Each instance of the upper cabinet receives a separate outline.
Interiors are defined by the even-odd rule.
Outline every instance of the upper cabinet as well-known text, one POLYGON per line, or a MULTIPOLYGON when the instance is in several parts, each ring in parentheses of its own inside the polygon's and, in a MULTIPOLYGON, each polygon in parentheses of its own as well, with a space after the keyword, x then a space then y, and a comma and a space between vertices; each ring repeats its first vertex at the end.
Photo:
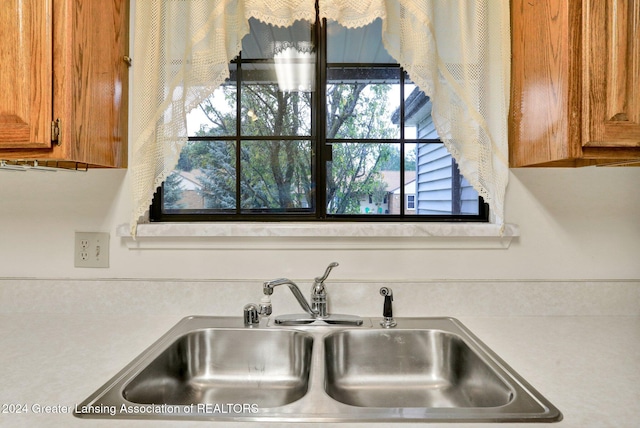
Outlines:
POLYGON ((512 167, 533 166, 571 166, 637 164, 640 160, 640 0, 512 0, 512 78, 511 109, 509 122, 510 144, 510 162, 512 167))
POLYGON ((0 135, 0 159, 45 160, 71 161, 99 167, 126 167, 127 157, 128 32, 129 26, 128 0, 3 0, 0 9, 0 135))
POLYGON ((17 0, 5 0, 0 11, 0 57, 2 61, 0 67, 0 147, 49 148, 51 144, 52 96, 53 91, 52 80, 52 10, 51 3, 37 4, 43 2, 21 2, 17 0))

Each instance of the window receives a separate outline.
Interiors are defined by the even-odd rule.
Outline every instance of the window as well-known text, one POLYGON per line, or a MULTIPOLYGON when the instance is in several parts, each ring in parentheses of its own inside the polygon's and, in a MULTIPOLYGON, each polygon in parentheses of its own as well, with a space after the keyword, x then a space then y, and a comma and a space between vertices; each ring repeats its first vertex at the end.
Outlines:
POLYGON ((415 210, 415 195, 407 195, 407 210, 415 210))
POLYGON ((358 29, 347 29, 334 22, 297 22, 289 28, 275 27, 250 19, 250 34, 243 39, 241 53, 229 66, 230 78, 188 116, 189 142, 185 145, 176 168, 156 194, 151 211, 153 221, 292 220, 363 220, 488 221, 488 209, 479 196, 460 174, 455 163, 438 137, 431 118, 431 102, 412 82, 410 78, 385 50, 382 44, 380 19, 358 29))

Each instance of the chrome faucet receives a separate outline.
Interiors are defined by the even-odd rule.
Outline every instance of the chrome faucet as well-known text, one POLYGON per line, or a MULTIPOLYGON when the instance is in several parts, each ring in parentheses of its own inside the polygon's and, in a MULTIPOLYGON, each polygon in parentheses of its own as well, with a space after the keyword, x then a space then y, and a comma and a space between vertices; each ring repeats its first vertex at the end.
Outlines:
POLYGON ((328 266, 323 276, 321 277, 316 277, 311 291, 311 310, 315 313, 317 318, 325 318, 328 316, 327 303, 327 295, 324 283, 333 268, 339 265, 337 262, 331 262, 328 266))
POLYGON ((292 325, 309 324, 319 320, 329 324, 337 324, 362 325, 363 321, 360 317, 348 315, 329 314, 327 302, 327 292, 324 282, 328 277, 332 269, 340 264, 336 262, 331 262, 328 266, 323 276, 314 278, 314 283, 311 289, 310 305, 302 294, 298 286, 292 280, 285 278, 280 278, 264 282, 263 285, 263 294, 265 295, 258 311, 262 314, 267 312, 271 313, 270 301, 267 297, 272 295, 276 286, 283 285, 287 285, 306 314, 299 314, 279 316, 275 318, 275 324, 292 325))
POLYGON ((298 286, 294 282, 289 279, 285 278, 280 278, 264 282, 263 287, 263 292, 265 296, 269 296, 273 294, 274 290, 274 287, 281 285, 288 285, 294 296, 301 306, 310 316, 315 317, 317 314, 308 303, 302 294, 298 286))

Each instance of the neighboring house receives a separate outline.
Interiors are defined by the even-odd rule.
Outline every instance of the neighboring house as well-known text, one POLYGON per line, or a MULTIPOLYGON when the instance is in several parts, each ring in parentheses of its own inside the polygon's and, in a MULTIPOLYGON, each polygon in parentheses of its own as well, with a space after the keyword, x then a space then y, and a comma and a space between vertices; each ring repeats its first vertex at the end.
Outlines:
MULTIPOLYGON (((412 215, 416 214, 416 185, 415 172, 405 173, 404 200, 404 209, 406 215, 412 215)), ((400 204, 401 204, 400 200, 401 196, 400 188, 399 186, 389 192, 389 214, 400 214, 401 212, 400 204)))
POLYGON ((180 179, 180 183, 179 185, 182 192, 182 196, 178 202, 178 204, 186 209, 204 209, 204 198, 201 193, 202 185, 199 178, 203 175, 201 171, 197 169, 195 169, 188 172, 186 171, 178 171, 180 179))
MULTIPOLYGON (((400 214, 400 171, 381 171, 382 177, 382 181, 386 183, 384 190, 378 195, 366 195, 360 201, 360 214, 400 214)), ((405 214, 415 214, 415 171, 407 171, 405 174, 405 214)))
MULTIPOLYGON (((417 176, 413 189, 417 214, 443 215, 478 214, 478 194, 460 173, 456 162, 442 143, 419 143, 416 150, 416 170, 417 176)), ((416 138, 439 140, 431 114, 432 104, 429 98, 417 88, 407 98, 405 106, 405 124, 416 128, 416 138)), ((398 123, 399 111, 395 111, 392 117, 393 123, 398 123)), ((412 194, 405 190, 406 194, 412 194)))
POLYGON ((376 195, 368 195, 363 197, 360 201, 360 214, 389 214, 388 201, 388 196, 385 194, 381 201, 376 199, 376 195))

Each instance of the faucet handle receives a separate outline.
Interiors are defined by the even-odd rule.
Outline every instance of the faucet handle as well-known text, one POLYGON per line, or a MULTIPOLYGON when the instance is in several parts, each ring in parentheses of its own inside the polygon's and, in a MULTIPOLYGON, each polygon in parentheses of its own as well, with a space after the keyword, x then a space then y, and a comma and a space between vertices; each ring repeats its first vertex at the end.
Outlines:
POLYGON ((339 263, 335 262, 331 262, 328 266, 323 276, 321 277, 316 277, 314 281, 315 281, 316 284, 321 283, 322 283, 326 280, 330 273, 333 268, 339 266, 339 263))
POLYGON ((259 304, 252 303, 246 304, 243 310, 244 325, 247 327, 251 327, 259 325, 260 319, 263 316, 268 316, 272 314, 272 306, 271 302, 270 297, 265 295, 262 298, 259 304))

